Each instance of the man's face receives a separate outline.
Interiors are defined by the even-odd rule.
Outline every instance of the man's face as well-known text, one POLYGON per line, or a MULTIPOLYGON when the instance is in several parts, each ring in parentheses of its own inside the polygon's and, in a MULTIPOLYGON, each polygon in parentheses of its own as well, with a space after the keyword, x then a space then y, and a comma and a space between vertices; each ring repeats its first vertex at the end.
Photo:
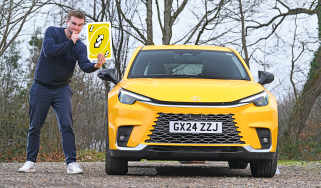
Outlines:
POLYGON ((84 19, 79 18, 72 16, 71 16, 69 20, 67 22, 67 29, 71 32, 76 33, 80 33, 83 27, 84 23, 84 19))

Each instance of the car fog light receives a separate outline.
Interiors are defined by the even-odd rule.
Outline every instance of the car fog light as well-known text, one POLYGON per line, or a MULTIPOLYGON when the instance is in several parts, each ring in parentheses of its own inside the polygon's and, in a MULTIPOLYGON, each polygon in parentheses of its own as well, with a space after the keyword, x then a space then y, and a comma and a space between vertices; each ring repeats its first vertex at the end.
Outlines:
POLYGON ((269 138, 263 138, 263 143, 268 143, 269 142, 269 138))
POLYGON ((122 135, 119 137, 120 142, 121 141, 125 141, 126 139, 126 137, 122 135))
POLYGON ((127 144, 131 133, 133 128, 133 126, 122 126, 118 128, 117 137, 117 145, 121 147, 127 147, 127 144))
POLYGON ((260 141, 261 147, 262 149, 266 149, 270 148, 271 144, 271 134, 269 129, 267 128, 256 128, 257 133, 260 141))

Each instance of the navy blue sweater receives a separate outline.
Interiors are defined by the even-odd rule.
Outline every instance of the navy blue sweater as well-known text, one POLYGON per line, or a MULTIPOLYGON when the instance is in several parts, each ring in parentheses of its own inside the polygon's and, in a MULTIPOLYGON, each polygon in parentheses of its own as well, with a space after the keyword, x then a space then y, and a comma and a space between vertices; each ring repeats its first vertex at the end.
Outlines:
POLYGON ((79 40, 74 44, 72 40, 67 38, 64 31, 64 28, 60 27, 48 27, 46 31, 42 46, 41 53, 37 64, 34 79, 35 77, 35 81, 46 86, 57 87, 63 86, 69 83, 74 71, 76 62, 78 62, 79 67, 85 72, 89 73, 97 70, 94 66, 94 64, 89 61, 87 57, 87 49, 83 42, 79 40))

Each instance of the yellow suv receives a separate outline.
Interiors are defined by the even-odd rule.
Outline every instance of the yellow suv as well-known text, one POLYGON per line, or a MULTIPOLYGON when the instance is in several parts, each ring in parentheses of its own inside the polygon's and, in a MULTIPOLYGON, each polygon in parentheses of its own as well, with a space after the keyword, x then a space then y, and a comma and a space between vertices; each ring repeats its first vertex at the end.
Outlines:
POLYGON ((245 169, 250 162, 251 173, 255 177, 273 177, 277 167, 277 147, 278 125, 277 103, 275 97, 261 85, 273 82, 274 76, 270 73, 259 70, 259 83, 255 82, 246 64, 239 54, 234 49, 223 47, 184 45, 163 45, 159 46, 146 46, 137 48, 129 62, 123 77, 120 81, 115 79, 114 70, 106 69, 101 71, 98 75, 103 80, 114 82, 115 85, 108 94, 107 132, 106 143, 106 174, 126 174, 128 170, 128 161, 135 161, 143 159, 154 160, 170 160, 187 161, 191 160, 228 161, 229 167, 235 169, 245 169))

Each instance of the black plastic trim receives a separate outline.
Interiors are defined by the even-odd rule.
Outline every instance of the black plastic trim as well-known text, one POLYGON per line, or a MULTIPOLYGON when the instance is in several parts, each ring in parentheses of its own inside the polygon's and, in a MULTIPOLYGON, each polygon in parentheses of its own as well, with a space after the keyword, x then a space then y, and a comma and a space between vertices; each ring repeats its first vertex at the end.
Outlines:
POLYGON ((249 152, 241 147, 235 147, 235 149, 220 147, 198 147, 193 146, 189 147, 188 146, 184 147, 160 146, 148 146, 140 151, 111 150, 110 151, 112 157, 126 160, 131 161, 135 161, 143 159, 154 160, 200 160, 217 161, 240 160, 245 160, 252 161, 250 160, 270 159, 274 159, 277 152, 249 152))

